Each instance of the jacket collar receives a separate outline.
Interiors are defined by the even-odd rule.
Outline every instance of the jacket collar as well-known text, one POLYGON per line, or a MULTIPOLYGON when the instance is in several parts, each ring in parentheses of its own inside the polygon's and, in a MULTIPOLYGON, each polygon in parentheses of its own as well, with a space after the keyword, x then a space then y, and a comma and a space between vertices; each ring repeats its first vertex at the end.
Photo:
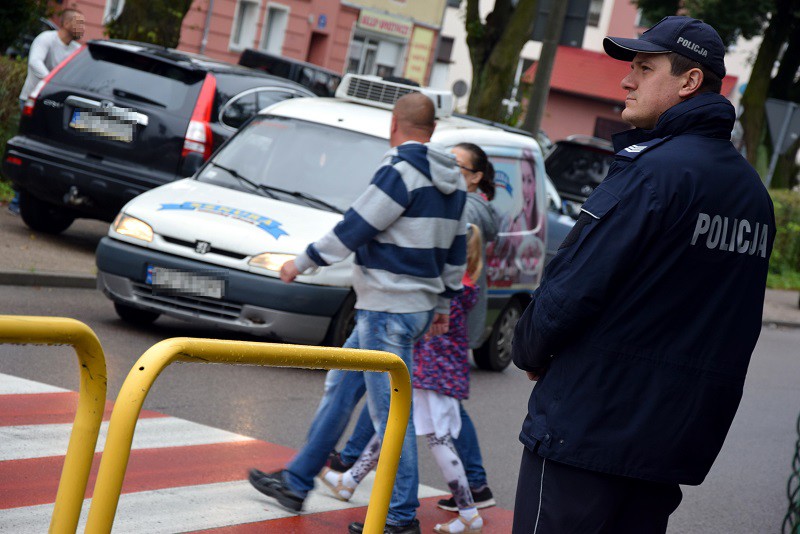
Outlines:
POLYGON ((612 137, 615 153, 626 147, 653 139, 684 134, 690 134, 729 140, 735 121, 735 111, 731 103, 724 97, 717 93, 703 93, 680 103, 667 110, 660 116, 655 128, 651 130, 646 130, 637 128, 616 134, 612 137))

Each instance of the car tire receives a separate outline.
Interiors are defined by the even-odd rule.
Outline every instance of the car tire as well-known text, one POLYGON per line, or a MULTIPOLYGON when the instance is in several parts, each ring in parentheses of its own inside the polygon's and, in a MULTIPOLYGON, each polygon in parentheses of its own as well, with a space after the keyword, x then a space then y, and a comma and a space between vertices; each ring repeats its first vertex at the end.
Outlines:
POLYGON ((152 324, 160 315, 160 313, 139 309, 118 302, 114 302, 114 307, 117 314, 123 321, 140 326, 146 326, 152 324))
POLYGON ((493 326, 490 336, 482 346, 474 351, 473 355, 476 365, 483 370, 502 371, 511 363, 511 341, 513 337, 515 327, 522 314, 522 306, 516 299, 512 299, 501 312, 493 326))
POLYGON ((351 292, 344 300, 340 308, 333 317, 325 337, 324 345, 334 347, 341 347, 350 335, 355 325, 355 294, 351 292))
POLYGON ((73 222, 75 218, 68 210, 41 200, 35 197, 26 191, 20 191, 20 214, 23 221, 27 226, 33 230, 50 234, 59 234, 68 228, 73 222))

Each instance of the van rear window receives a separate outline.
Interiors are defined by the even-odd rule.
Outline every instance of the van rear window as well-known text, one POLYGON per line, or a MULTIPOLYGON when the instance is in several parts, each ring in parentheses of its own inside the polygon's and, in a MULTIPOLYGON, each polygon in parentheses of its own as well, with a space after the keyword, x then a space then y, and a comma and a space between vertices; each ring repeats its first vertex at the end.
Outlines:
POLYGON ((179 113, 193 109, 205 73, 182 68, 154 58, 108 47, 90 45, 88 53, 84 52, 73 59, 68 68, 63 69, 53 82, 81 89, 94 96, 107 98, 116 102, 121 97, 137 102, 141 102, 179 113))

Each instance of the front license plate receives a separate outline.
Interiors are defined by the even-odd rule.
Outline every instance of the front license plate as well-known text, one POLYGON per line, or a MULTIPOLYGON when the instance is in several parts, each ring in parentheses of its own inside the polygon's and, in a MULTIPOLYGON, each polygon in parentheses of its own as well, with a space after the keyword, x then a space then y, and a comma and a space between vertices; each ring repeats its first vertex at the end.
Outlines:
POLYGON ((102 137, 118 141, 129 143, 133 141, 134 131, 134 124, 121 121, 110 117, 106 115, 83 110, 74 110, 69 126, 74 129, 87 132, 102 137))
POLYGON ((163 291, 186 295, 193 295, 221 299, 224 295, 224 280, 216 278, 178 270, 148 265, 145 283, 163 291))

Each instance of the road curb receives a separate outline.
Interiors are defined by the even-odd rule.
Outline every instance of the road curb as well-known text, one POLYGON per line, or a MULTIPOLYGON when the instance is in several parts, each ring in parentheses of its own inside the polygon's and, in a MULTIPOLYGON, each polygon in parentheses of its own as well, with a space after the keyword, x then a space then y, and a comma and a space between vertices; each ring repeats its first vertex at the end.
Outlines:
POLYGON ((87 274, 69 273, 56 273, 21 271, 14 271, 10 270, 0 272, 0 285, 29 286, 70 288, 93 289, 97 287, 97 281, 96 276, 87 274))

